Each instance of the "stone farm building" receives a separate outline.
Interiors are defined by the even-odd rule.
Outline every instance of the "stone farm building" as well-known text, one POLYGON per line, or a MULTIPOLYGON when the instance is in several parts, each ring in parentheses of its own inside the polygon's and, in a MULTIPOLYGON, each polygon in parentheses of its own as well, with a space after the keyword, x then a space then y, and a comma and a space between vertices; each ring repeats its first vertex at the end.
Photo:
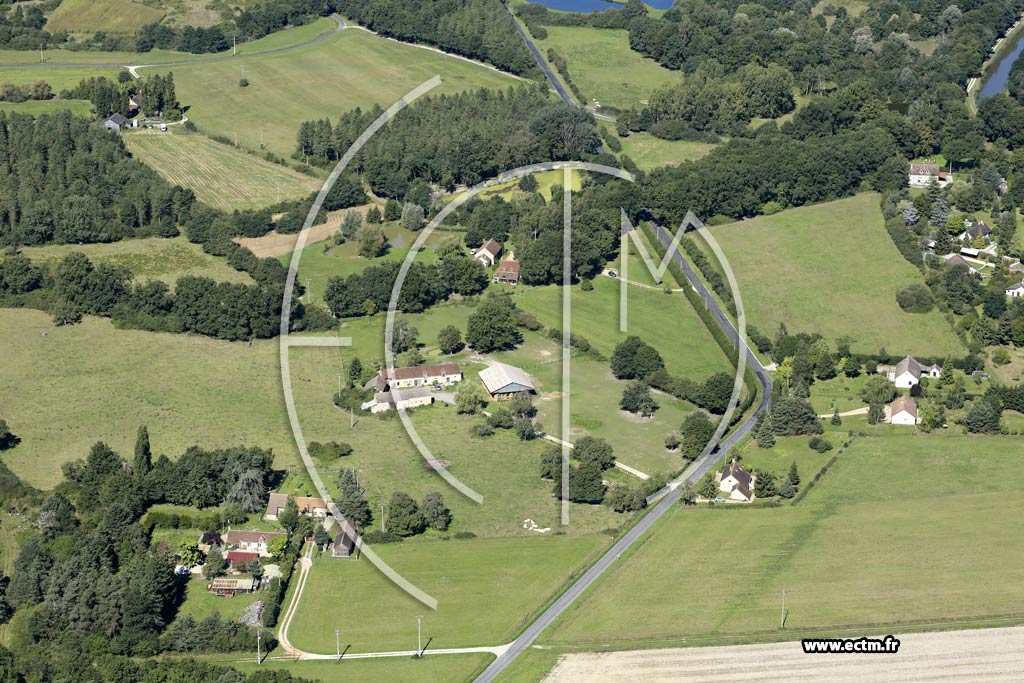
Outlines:
POLYGON ((516 393, 536 393, 536 390, 528 374, 520 368, 502 363, 495 363, 479 372, 479 377, 491 399, 496 400, 511 399, 516 393))
POLYGON ((756 476, 750 473, 737 463, 734 458, 727 466, 717 473, 715 478, 719 485, 719 490, 727 495, 727 500, 735 502, 751 502, 755 497, 753 492, 756 480, 756 476))
POLYGON ((1021 297, 1024 293, 1024 281, 1021 281, 1007 288, 1005 291, 1006 296, 1012 298, 1016 298, 1021 297))
POLYGON ((229 530, 225 535, 223 539, 226 545, 246 552, 254 552, 263 557, 271 556, 268 550, 268 542, 275 537, 286 536, 286 534, 277 532, 251 531, 229 530))
POLYGON ((259 553, 242 551, 230 551, 224 556, 228 562, 231 570, 235 571, 239 571, 242 566, 256 561, 260 558, 259 553))
POLYGON ((331 552, 331 556, 335 558, 347 558, 351 557, 354 551, 356 543, 356 532, 353 526, 346 520, 341 524, 339 529, 333 540, 331 552))
MULTIPOLYGON (((293 497, 300 515, 311 517, 315 519, 322 519, 330 514, 327 504, 323 499, 310 497, 293 497)), ((283 493, 270 493, 265 518, 269 520, 277 520, 280 513, 285 507, 289 496, 283 493)))
POLYGON ((401 389, 391 391, 377 392, 373 399, 360 405, 361 410, 367 410, 374 414, 396 409, 411 409, 432 404, 435 398, 428 387, 413 387, 415 388, 401 389))
POLYGON ((501 283, 514 285, 518 284, 520 277, 520 262, 512 260, 502 260, 494 273, 493 280, 494 283, 501 283))
POLYGON ((909 174, 909 185, 912 187, 928 187, 934 180, 941 186, 945 186, 949 181, 948 175, 940 169, 939 165, 926 163, 915 163, 910 165, 909 174))
POLYGON ((403 368, 395 368, 389 372, 387 368, 382 368, 376 379, 376 387, 379 392, 384 392, 388 390, 430 386, 436 384, 442 386, 451 386, 461 381, 463 377, 460 366, 456 363, 444 363, 432 365, 425 365, 403 368))
POLYGON ((918 414, 918 409, 916 403, 912 398, 905 396, 900 396, 888 406, 889 422, 894 425, 916 426, 920 421, 918 414))
POLYGON ((474 255, 475 259, 482 263, 486 267, 492 267, 502 251, 502 245, 494 240, 488 240, 474 255))
POLYGON ((887 371, 887 378, 899 388, 909 388, 919 383, 922 376, 926 377, 937 378, 941 377, 942 371, 941 367, 937 365, 924 365, 909 355, 887 371))

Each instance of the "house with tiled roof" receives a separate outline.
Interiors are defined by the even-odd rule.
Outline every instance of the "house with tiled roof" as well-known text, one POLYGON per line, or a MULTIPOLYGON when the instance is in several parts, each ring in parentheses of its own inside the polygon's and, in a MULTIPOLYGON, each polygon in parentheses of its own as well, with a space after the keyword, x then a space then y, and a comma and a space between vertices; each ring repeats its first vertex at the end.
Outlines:
POLYGON ((474 254, 474 258, 482 263, 485 267, 489 267, 493 266, 498 257, 501 253, 503 248, 501 243, 499 243, 494 240, 489 240, 474 254))
POLYGON ((264 558, 271 555, 268 549, 268 542, 274 538, 286 536, 286 534, 278 532, 253 531, 229 530, 223 537, 224 544, 230 547, 245 552, 253 552, 264 558))
POLYGON ((905 396, 900 396, 888 406, 887 410, 888 414, 888 421, 894 425, 899 425, 914 426, 919 424, 918 409, 916 402, 911 397, 905 396))
POLYGON ((942 374, 942 368, 936 364, 928 365, 921 363, 911 356, 907 356, 887 371, 887 378, 899 388, 908 388, 920 383, 921 377, 940 378, 942 374))
POLYGON ((756 476, 744 469, 734 458, 729 464, 717 473, 715 478, 721 492, 725 494, 727 499, 734 502, 750 502, 755 499, 754 490, 756 476))
POLYGON ((443 363, 431 365, 424 365, 402 368, 395 368, 389 372, 386 367, 380 370, 376 379, 376 387, 378 392, 416 387, 424 387, 434 385, 451 386, 461 381, 463 377, 461 367, 456 363, 443 363))

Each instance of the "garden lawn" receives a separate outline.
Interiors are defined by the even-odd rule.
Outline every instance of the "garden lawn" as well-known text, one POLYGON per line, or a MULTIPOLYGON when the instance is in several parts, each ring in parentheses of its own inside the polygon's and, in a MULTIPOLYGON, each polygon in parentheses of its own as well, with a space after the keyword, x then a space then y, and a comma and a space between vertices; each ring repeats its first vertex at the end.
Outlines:
POLYGON ((434 93, 463 91, 481 87, 505 88, 521 82, 485 67, 376 36, 365 31, 352 29, 305 48, 282 54, 256 57, 238 62, 230 61, 173 67, 176 89, 179 100, 190 107, 187 115, 205 132, 231 139, 237 134, 239 144, 250 149, 258 149, 262 127, 267 149, 281 156, 290 157, 295 150, 297 132, 301 121, 328 117, 334 120, 342 113, 357 106, 367 108, 376 103, 388 107, 414 87, 439 74, 444 82, 434 93), (243 67, 248 87, 239 87, 243 67))
POLYGON ((137 284, 151 279, 165 282, 173 287, 178 278, 188 275, 209 277, 218 281, 249 283, 253 282, 247 273, 234 270, 224 260, 204 253, 200 245, 189 243, 184 236, 173 238, 158 238, 128 239, 110 243, 79 245, 52 245, 21 248, 22 253, 38 264, 52 266, 72 252, 81 252, 95 263, 104 263, 128 268, 137 284))
POLYGON ((139 425, 148 425, 155 453, 175 458, 191 445, 213 448, 246 444, 275 449, 275 466, 282 468, 299 462, 287 421, 281 390, 277 340, 255 341, 251 346, 197 336, 115 329, 109 320, 86 317, 81 324, 55 328, 48 314, 33 310, 0 309, 0 348, 4 349, 4 361, 0 366, 0 386, 18 389, 0 394, 0 413, 23 442, 4 454, 4 460, 13 471, 32 485, 49 488, 62 481, 61 464, 87 455, 91 445, 102 440, 130 459, 139 425))
MULTIPOLYGON (((999 616, 1023 616, 1017 606, 1024 597, 1024 546, 1014 525, 1005 522, 1024 513, 1024 504, 1016 495, 1016 475, 1024 450, 1021 440, 999 436, 974 436, 946 432, 926 435, 884 429, 876 436, 858 437, 797 507, 769 508, 738 506, 675 510, 658 524, 650 537, 605 575, 544 639, 549 643, 582 646, 691 643, 794 638, 803 629, 833 633, 845 627, 855 631, 912 629, 914 624, 945 622, 949 626, 999 616), (779 631, 780 591, 786 590, 786 632, 779 631), (623 605, 644 605, 644 610, 623 609, 623 605)), ((804 486, 814 474, 803 470, 804 486)))
POLYGON ((853 351, 875 353, 882 347, 895 357, 911 354, 940 356, 963 354, 963 347, 939 311, 916 315, 902 311, 896 302, 896 293, 907 285, 924 282, 920 273, 900 256, 885 230, 876 193, 867 193, 846 199, 788 210, 779 213, 710 229, 726 255, 737 277, 749 322, 771 337, 783 322, 790 332, 818 332, 830 340, 848 335, 853 351))
POLYGON ((220 596, 206 590, 207 580, 201 575, 190 575, 186 590, 186 598, 178 610, 177 617, 190 616, 198 621, 218 612, 222 618, 234 621, 240 618, 249 605, 266 597, 266 592, 261 589, 254 593, 249 593, 233 596, 220 596))
MULTIPOLYGON (((261 670, 285 670, 296 676, 324 683, 349 683, 353 681, 373 681, 377 683, 436 683, 440 681, 455 683, 470 681, 494 659, 493 655, 483 653, 427 656, 421 659, 398 657, 342 660, 342 662, 332 661, 282 661, 268 660, 260 665, 235 661, 225 661, 224 666, 231 666, 248 674, 261 670)), ((342 629, 342 649, 347 643, 347 629, 342 629)))
POLYGON ((124 134, 125 144, 135 157, 153 168, 170 183, 183 186, 193 190, 199 200, 215 208, 227 211, 264 207, 283 201, 307 197, 320 189, 322 183, 317 179, 197 134, 169 134, 149 130, 124 134))
POLYGON ((375 551, 400 574, 438 600, 437 610, 432 612, 389 581, 366 560, 342 561, 326 558, 314 563, 288 637, 295 647, 312 652, 333 652, 335 647, 334 628, 342 627, 345 643, 351 643, 353 652, 411 649, 416 645, 417 615, 424 615, 422 625, 423 639, 432 638, 431 649, 508 643, 548 600, 557 594, 561 585, 578 573, 610 541, 606 536, 594 535, 577 537, 453 540, 376 546, 375 551))
POLYGON ((567 62, 570 76, 587 100, 586 104, 591 105, 596 98, 602 106, 621 110, 639 108, 655 90, 665 85, 676 82, 681 78, 680 73, 672 71, 630 49, 628 31, 622 29, 546 26, 548 37, 539 43, 546 54, 547 49, 554 48, 567 62))
POLYGON ((622 155, 627 156, 642 170, 651 170, 662 166, 673 165, 702 158, 712 151, 716 145, 712 143, 686 141, 682 140, 676 141, 663 140, 645 132, 633 132, 628 137, 620 138, 622 146, 622 155))

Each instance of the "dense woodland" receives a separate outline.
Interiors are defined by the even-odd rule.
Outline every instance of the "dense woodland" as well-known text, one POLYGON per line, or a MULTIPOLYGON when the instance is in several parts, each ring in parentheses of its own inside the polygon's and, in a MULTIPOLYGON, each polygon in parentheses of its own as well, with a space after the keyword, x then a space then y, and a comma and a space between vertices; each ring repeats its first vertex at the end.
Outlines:
MULTIPOLYGON (((483 89, 459 94, 426 97, 405 110, 366 144, 350 168, 362 173, 375 192, 386 197, 403 198, 412 180, 421 179, 448 190, 475 184, 511 168, 541 161, 580 159, 597 152, 600 142, 593 118, 584 112, 551 99, 547 89, 539 86, 524 86, 497 92, 483 89)), ((307 121, 300 128, 295 157, 302 158, 309 154, 313 160, 324 164, 336 162, 381 113, 378 108, 364 112, 357 109, 340 116, 333 126, 329 120, 307 121)))
POLYGON ((108 242, 135 235, 177 235, 177 224, 187 216, 195 201, 192 191, 168 184, 152 169, 130 158, 119 138, 109 134, 90 121, 64 112, 38 117, 0 112, 0 245, 108 242))
POLYGON ((332 0, 339 13, 356 21, 383 35, 405 41, 431 44, 450 52, 490 63, 502 69, 519 74, 531 74, 537 70, 536 64, 516 31, 513 20, 500 0, 345 0, 332 0))

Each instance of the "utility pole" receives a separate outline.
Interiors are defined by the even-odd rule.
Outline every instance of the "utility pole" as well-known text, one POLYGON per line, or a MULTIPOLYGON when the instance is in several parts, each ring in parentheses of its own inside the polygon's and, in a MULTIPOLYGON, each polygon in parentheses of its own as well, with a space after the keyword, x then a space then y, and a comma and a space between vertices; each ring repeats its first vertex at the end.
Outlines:
POLYGON ((418 626, 417 630, 418 632, 417 639, 418 637, 417 655, 419 658, 422 654, 421 629, 423 615, 417 616, 418 626))
POLYGON ((40 52, 40 63, 44 63, 43 52, 43 44, 40 44, 39 50, 40 52))
MULTIPOLYGON (((312 301, 311 290, 311 278, 307 278, 307 303, 311 303, 312 301)), ((261 141, 261 145, 262 147, 262 143, 261 141)))
POLYGON ((237 47, 236 40, 237 36, 233 36, 232 40, 233 44, 233 55, 237 55, 237 47))
POLYGON ((350 430, 355 428, 354 427, 354 411, 351 407, 350 410, 350 430))
POLYGON ((262 631, 258 629, 257 634, 257 665, 261 664, 261 641, 262 631))
POLYGON ((277 203, 280 203, 280 183, 277 183, 276 185, 277 199, 277 203))
POLYGON ((237 149, 238 146, 237 135, 237 131, 234 131, 234 144, 237 149))
POLYGON ((384 511, 384 504, 382 503, 380 504, 381 510, 381 519, 382 531, 386 531, 386 525, 384 511))
POLYGON ((340 629, 335 628, 336 642, 336 648, 337 656, 339 660, 341 659, 340 644, 340 629))
POLYGON ((780 628, 784 628, 785 620, 785 591, 783 588, 782 593, 782 602, 781 615, 780 628))
POLYGON ((338 374, 338 393, 340 397, 340 395, 342 391, 342 374, 338 374))
POLYGON ((261 126, 260 131, 260 148, 262 149, 264 146, 264 141, 263 134, 264 130, 261 126))

